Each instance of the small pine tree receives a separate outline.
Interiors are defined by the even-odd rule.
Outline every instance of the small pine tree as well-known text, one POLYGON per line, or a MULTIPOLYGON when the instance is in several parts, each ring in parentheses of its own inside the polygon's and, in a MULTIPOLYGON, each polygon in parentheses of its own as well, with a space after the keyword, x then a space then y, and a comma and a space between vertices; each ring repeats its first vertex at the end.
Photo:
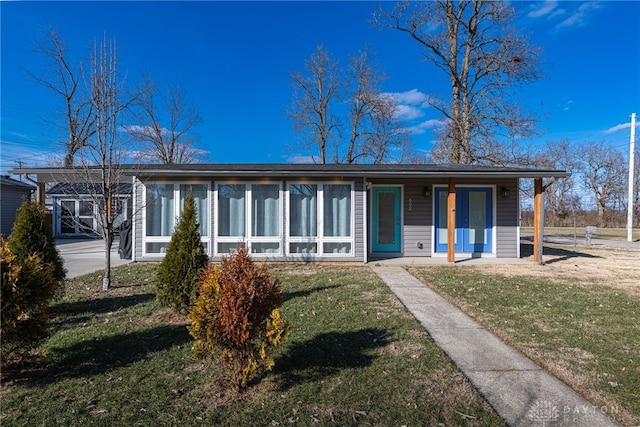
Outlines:
POLYGON ((156 297, 161 305, 170 308, 177 313, 186 313, 193 304, 196 298, 201 271, 206 267, 208 260, 199 232, 199 225, 196 219, 194 196, 189 192, 185 198, 183 211, 177 224, 167 249, 166 254, 159 267, 156 279, 156 297))
POLYGON ((20 258, 13 254, 7 242, 0 236, 0 283, 1 290, 0 311, 1 323, 0 332, 2 365, 7 364, 15 358, 20 358, 47 336, 48 319, 47 312, 48 305, 59 284, 54 275, 54 266, 49 263, 45 263, 38 255, 33 254, 20 258))
POLYGON ((246 249, 239 249, 237 254, 223 260, 220 270, 212 265, 204 270, 201 280, 199 296, 188 316, 192 323, 188 328, 190 333, 195 339, 194 354, 195 358, 206 359, 218 354, 220 361, 229 367, 231 386, 237 390, 245 388, 249 380, 261 370, 271 370, 275 363, 270 354, 284 343, 290 332, 290 324, 284 319, 279 308, 285 300, 278 281, 263 263, 259 268, 251 259, 246 249))
POLYGON ((40 257, 44 263, 49 264, 53 267, 54 277, 59 283, 64 280, 66 273, 62 259, 55 245, 55 240, 51 228, 46 219, 43 208, 38 203, 25 200, 18 209, 17 214, 8 242, 10 250, 19 260, 24 259, 32 255, 36 255, 40 257))

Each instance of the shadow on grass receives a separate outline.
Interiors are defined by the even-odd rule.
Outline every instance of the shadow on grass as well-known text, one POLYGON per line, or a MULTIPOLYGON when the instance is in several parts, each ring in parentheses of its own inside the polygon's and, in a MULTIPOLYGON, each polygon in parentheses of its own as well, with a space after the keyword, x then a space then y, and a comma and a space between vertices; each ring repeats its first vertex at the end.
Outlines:
POLYGON ((147 329, 77 342, 71 345, 49 350, 52 362, 45 361, 23 364, 3 373, 3 379, 35 386, 57 382, 62 379, 88 377, 100 374, 144 360, 152 354, 168 349, 174 346, 185 344, 191 340, 185 325, 163 325, 147 329))
POLYGON ((282 390, 287 390, 297 384, 311 382, 316 382, 336 374, 345 369, 362 368, 370 365, 377 355, 372 350, 385 346, 388 342, 389 331, 385 329, 373 328, 343 333, 335 332, 320 334, 309 340, 297 343, 287 347, 286 353, 279 357, 274 368, 274 373, 282 390))
MULTIPOLYGON (((601 258, 601 257, 582 252, 576 252, 572 250, 568 250, 564 249, 545 246, 543 244, 543 256, 550 256, 559 257, 554 259, 548 260, 544 260, 544 264, 550 264, 558 262, 564 261, 575 258, 601 258)), ((521 257, 525 258, 533 255, 533 244, 521 244, 521 257)))
POLYGON ((155 298, 155 294, 151 293, 122 296, 117 296, 84 300, 70 303, 60 303, 51 307, 50 312, 55 315, 64 316, 73 315, 79 313, 90 312, 94 314, 102 314, 130 307, 150 301, 155 298))
POLYGON ((285 301, 289 301, 298 298, 303 298, 311 295, 317 292, 325 291, 343 286, 338 284, 336 285, 318 287, 314 287, 310 289, 292 292, 287 292, 285 295, 285 301))

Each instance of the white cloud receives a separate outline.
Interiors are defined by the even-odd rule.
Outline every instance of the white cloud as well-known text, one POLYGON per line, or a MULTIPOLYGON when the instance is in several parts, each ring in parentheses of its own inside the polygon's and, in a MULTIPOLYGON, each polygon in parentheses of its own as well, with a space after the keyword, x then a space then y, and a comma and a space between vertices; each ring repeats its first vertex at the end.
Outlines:
MULTIPOLYGON (((628 123, 624 123, 613 126, 604 131, 604 134, 608 135, 622 130, 629 129, 631 128, 631 122, 626 122, 628 123)), ((636 128, 640 128, 640 122, 636 122, 636 128)))
POLYGON ((429 99, 427 95, 421 92, 416 89, 412 89, 405 92, 395 92, 383 94, 393 97, 393 98, 397 104, 420 105, 418 106, 427 107, 429 99))
MULTIPOLYGON (((154 130, 150 126, 130 125, 121 125, 121 130, 128 132, 142 134, 150 135, 151 134, 155 134, 154 130)), ((161 128, 161 135, 165 135, 169 134, 169 130, 165 128, 161 128)))
POLYGON ((573 14, 560 23, 554 28, 559 29, 563 29, 572 27, 585 25, 588 17, 592 12, 600 8, 602 6, 597 2, 592 1, 590 2, 586 2, 580 5, 573 14))
POLYGON ((424 112, 420 109, 410 105, 402 105, 400 104, 396 106, 395 117, 399 120, 404 121, 408 121, 416 119, 423 116, 424 112))
POLYGON ((424 116, 424 110, 429 107, 429 97, 425 94, 416 89, 412 89, 404 92, 389 92, 380 94, 381 97, 387 97, 392 99, 396 105, 396 118, 402 121, 409 121, 417 119, 424 116))
POLYGON ((536 3, 535 9, 529 12, 528 16, 532 18, 536 18, 544 16, 549 14, 557 8, 558 4, 557 0, 546 0, 540 3, 536 3))
POLYGON ((430 119, 413 126, 405 127, 404 129, 411 134, 417 135, 418 134, 424 134, 427 130, 443 126, 446 122, 442 120, 434 119, 430 119))
POLYGON ((309 155, 295 154, 293 154, 287 158, 287 163, 300 164, 311 164, 315 163, 314 161, 314 157, 309 155))

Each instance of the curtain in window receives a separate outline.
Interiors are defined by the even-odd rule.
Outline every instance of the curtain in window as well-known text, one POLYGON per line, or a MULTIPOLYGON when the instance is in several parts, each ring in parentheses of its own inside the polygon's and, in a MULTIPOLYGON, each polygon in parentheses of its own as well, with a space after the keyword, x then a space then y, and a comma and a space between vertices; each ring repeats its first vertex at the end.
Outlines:
POLYGON ((181 214, 184 207, 184 199, 190 190, 194 198, 197 221, 199 225, 199 232, 201 236, 208 236, 208 197, 207 199, 208 188, 207 184, 182 184, 180 187, 180 212, 181 214))
POLYGON ((245 184, 225 184, 218 187, 218 235, 229 237, 245 237, 245 184))
POLYGON ((289 215, 290 221, 289 225, 290 231, 290 236, 299 237, 317 237, 317 185, 313 184, 297 184, 289 186, 290 204, 289 215))
POLYGON ((146 186, 146 236, 171 236, 175 223, 174 200, 174 186, 171 184, 151 184, 146 186))
POLYGON ((279 236, 279 184, 271 185, 257 184, 252 186, 252 236, 258 237, 265 236, 279 236))
POLYGON ((351 185, 332 185, 324 185, 323 189, 324 203, 324 236, 329 237, 346 237, 351 235, 350 225, 351 225, 351 185))

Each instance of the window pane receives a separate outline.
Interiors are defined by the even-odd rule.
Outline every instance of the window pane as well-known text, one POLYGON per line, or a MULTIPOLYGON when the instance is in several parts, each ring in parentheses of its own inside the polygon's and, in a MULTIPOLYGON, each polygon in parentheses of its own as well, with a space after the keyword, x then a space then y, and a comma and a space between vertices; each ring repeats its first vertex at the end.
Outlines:
POLYGON ((279 236, 279 184, 273 185, 252 185, 252 236, 279 236))
POLYGON ((351 235, 351 185, 324 185, 323 189, 324 197, 324 236, 331 237, 336 236, 345 237, 351 235))
POLYGON ((208 200, 207 196, 208 192, 208 184, 182 184, 180 187, 180 204, 181 214, 184 207, 184 199, 190 190, 194 198, 196 213, 196 219, 199 225, 199 232, 201 236, 208 236, 208 200))
POLYGON ((245 237, 245 184, 226 184, 218 186, 218 236, 224 236, 245 237))
POLYGON ((217 251, 219 254, 223 254, 236 253, 238 248, 243 248, 245 247, 244 243, 240 242, 233 243, 227 242, 220 242, 217 246, 217 251))
POLYGON ((377 226, 377 244, 391 244, 395 243, 396 233, 395 235, 396 220, 395 211, 396 201, 395 197, 396 195, 394 191, 384 191, 380 190, 377 194, 378 217, 377 226))
POLYGON ((289 186, 290 203, 289 218, 290 236, 303 237, 317 237, 317 185, 313 184, 297 184, 289 186))
POLYGON ((438 199, 439 209, 439 220, 437 232, 438 234, 438 242, 441 244, 448 244, 448 218, 447 214, 448 208, 448 191, 437 191, 439 201, 438 199))
POLYGON ((79 215, 82 216, 93 216, 93 203, 90 201, 85 201, 81 200, 79 204, 79 215))
POLYGON ((317 254, 317 247, 318 247, 317 243, 298 243, 294 242, 289 244, 289 252, 293 254, 293 253, 298 254, 317 254))
POLYGON ((483 191, 469 191, 469 244, 474 245, 480 244, 483 245, 487 243, 487 239, 488 237, 486 233, 487 225, 487 194, 483 191))
POLYGON ((175 223, 174 200, 174 188, 173 184, 151 184, 146 186, 146 236, 171 236, 175 223))
POLYGON ((145 246, 145 249, 146 253, 150 254, 155 253, 166 253, 167 248, 169 244, 169 242, 147 242, 145 246))
POLYGON ((64 216, 75 216, 75 201, 62 201, 61 204, 61 215, 64 216))
POLYGON ((75 233, 75 222, 74 218, 68 217, 61 219, 61 233, 66 234, 71 234, 75 233))
POLYGON ((274 242, 258 243, 255 242, 251 244, 251 252, 256 254, 273 253, 280 253, 280 245, 278 242, 274 242))
POLYGON ((351 252, 351 243, 344 243, 341 242, 337 243, 323 243, 323 250, 324 254, 347 254, 351 252))

